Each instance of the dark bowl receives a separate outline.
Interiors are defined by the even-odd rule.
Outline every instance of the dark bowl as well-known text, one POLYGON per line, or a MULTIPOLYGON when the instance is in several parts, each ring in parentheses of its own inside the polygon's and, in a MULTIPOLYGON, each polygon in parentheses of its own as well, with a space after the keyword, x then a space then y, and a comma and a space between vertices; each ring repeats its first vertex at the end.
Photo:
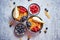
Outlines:
POLYGON ((24 24, 20 23, 16 25, 14 29, 14 34, 15 34, 15 36, 20 37, 24 36, 25 32, 26 32, 26 27, 24 24), (21 31, 21 29, 24 29, 24 31, 21 31), (21 28, 21 25, 24 26, 21 28), (17 31, 16 31, 17 30, 17 31), (21 32, 20 31, 21 31, 21 32))
MULTIPOLYGON (((23 21, 21 21, 22 19, 21 17, 21 20, 17 20, 16 19, 15 17, 14 19, 13 13, 15 9, 16 8, 13 8, 12 13, 12 18, 16 21, 21 22, 23 21)), ((19 7, 23 7, 27 10, 24 6, 16 6, 19 7)), ((26 16, 28 19, 28 10, 27 12, 27 16, 26 16)), ((23 23, 25 21, 24 19, 23 23)))
MULTIPOLYGON (((40 29, 36 32, 33 31, 28 28, 27 30, 28 30, 33 33, 38 33, 40 30, 41 32, 41 30, 43 27, 43 23, 41 23, 41 29, 40 29)), ((43 21, 40 17, 36 16, 32 16, 30 17, 29 17, 27 21, 29 20, 29 18, 33 17, 37 17, 41 20, 43 21)))

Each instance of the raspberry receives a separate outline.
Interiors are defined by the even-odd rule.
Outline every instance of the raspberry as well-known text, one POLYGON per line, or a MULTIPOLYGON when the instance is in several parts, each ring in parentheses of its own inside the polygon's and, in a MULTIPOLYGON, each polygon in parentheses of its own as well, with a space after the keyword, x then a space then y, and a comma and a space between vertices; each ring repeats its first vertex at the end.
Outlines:
POLYGON ((34 4, 30 6, 30 10, 32 13, 33 14, 38 12, 39 10, 39 9, 38 5, 34 4))
POLYGON ((25 13, 27 10, 23 7, 21 5, 20 10, 20 12, 23 13, 25 13))
POLYGON ((36 32, 40 30, 39 29, 38 26, 34 26, 36 27, 32 28, 32 31, 36 32))

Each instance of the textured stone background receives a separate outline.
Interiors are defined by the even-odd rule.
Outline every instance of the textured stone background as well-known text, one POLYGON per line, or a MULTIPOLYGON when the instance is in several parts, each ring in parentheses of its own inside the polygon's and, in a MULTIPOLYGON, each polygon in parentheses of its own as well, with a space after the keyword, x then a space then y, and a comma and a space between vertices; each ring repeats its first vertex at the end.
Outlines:
MULTIPOLYGON (((26 0, 12 0, 12 2, 9 1, 11 0, 0 0, 0 40, 19 40, 19 38, 15 37, 13 32, 13 28, 10 28, 8 23, 9 21, 9 17, 11 17, 11 12, 14 7, 18 5, 21 5, 27 8, 28 10, 28 6, 32 3, 36 3, 39 4, 39 5, 41 8, 40 14, 36 16, 39 16, 44 20, 42 21, 46 22, 43 27, 42 30, 41 34, 40 34, 37 36, 33 38, 30 39, 33 40, 60 40, 60 0, 33 0, 29 2, 26 0), (44 12, 44 8, 47 8, 49 11, 51 18, 52 19, 48 19, 45 15, 44 12), (44 27, 48 27, 47 33, 45 34, 44 34, 43 30, 46 28, 44 27), (17 3, 14 5, 12 3, 15 2, 17 3), (11 5, 11 7, 9 7, 11 3, 12 7, 11 5), (47 5, 48 3, 48 7, 47 5)), ((23 40, 27 40, 27 37, 23 37, 23 40)))

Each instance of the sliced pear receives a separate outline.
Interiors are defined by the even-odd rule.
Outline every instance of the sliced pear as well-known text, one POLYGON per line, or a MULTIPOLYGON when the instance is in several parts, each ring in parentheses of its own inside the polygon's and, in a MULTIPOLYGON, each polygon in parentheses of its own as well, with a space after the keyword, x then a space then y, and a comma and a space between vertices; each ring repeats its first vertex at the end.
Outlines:
POLYGON ((37 17, 33 17, 32 19, 37 22, 44 23, 44 22, 37 17))
POLYGON ((48 12, 45 11, 45 14, 49 20, 51 18, 48 12))
POLYGON ((13 13, 13 17, 16 18, 20 17, 19 16, 19 12, 17 7, 15 7, 15 9, 13 13))

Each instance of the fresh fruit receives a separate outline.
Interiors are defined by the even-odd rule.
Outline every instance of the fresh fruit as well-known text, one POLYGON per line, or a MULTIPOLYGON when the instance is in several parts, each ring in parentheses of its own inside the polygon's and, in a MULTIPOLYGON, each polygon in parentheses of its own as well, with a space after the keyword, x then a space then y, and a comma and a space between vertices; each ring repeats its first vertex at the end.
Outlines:
POLYGON ((39 12, 40 10, 40 9, 39 5, 35 4, 31 4, 30 7, 30 12, 33 14, 35 14, 39 12))
POLYGON ((36 32, 39 31, 40 27, 39 29, 37 25, 36 27, 34 27, 33 26, 32 31, 36 32))
POLYGON ((15 18, 18 18, 19 16, 19 12, 17 7, 15 7, 13 14, 14 19, 15 18))
POLYGON ((22 13, 27 12, 26 8, 25 8, 21 6, 20 9, 21 14, 22 13))
POLYGON ((21 34, 25 32, 26 30, 25 26, 23 24, 20 24, 16 25, 16 26, 14 30, 15 34, 19 36, 21 34))
POLYGON ((51 18, 47 9, 48 8, 43 9, 46 10, 44 12, 48 19, 50 19, 51 18))
POLYGON ((27 20, 27 16, 23 16, 20 21, 23 22, 26 20, 27 20))
POLYGON ((12 3, 15 5, 15 2, 12 3))
POLYGON ((28 16, 28 12, 26 8, 22 6, 17 6, 13 9, 12 14, 12 16, 14 20, 19 21, 22 19, 23 21, 26 20, 27 16, 28 16))
POLYGON ((44 23, 42 20, 37 17, 33 17, 32 19, 36 22, 44 23))
POLYGON ((47 8, 45 8, 45 11, 48 12, 47 8))
MULTIPOLYGON (((36 16, 30 16, 32 17, 28 18, 28 22, 31 23, 30 28, 28 25, 30 31, 31 30, 33 32, 38 32, 42 29, 43 25, 43 23, 39 22, 41 19, 42 21, 42 19, 36 16), (38 19, 37 20, 37 18, 38 18, 38 19), (34 19, 35 19, 35 20, 34 21, 34 19)), ((27 22, 27 24, 28 24, 28 23, 27 22)))
POLYGON ((49 27, 46 27, 46 31, 48 28, 49 27))

